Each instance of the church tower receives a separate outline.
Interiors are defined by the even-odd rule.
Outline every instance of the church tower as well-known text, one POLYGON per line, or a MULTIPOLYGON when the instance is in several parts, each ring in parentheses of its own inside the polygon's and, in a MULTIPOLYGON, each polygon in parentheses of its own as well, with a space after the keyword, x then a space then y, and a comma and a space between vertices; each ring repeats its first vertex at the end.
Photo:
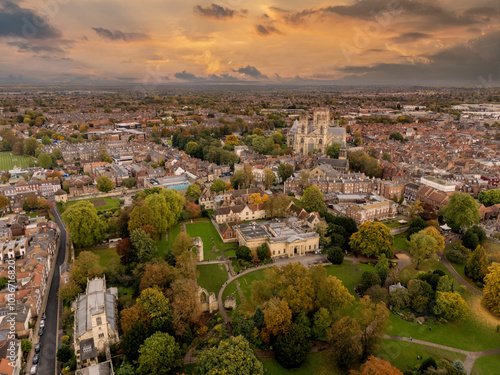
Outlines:
POLYGON ((347 147, 345 142, 342 142, 342 144, 339 150, 339 159, 343 159, 343 160, 347 159, 347 147))

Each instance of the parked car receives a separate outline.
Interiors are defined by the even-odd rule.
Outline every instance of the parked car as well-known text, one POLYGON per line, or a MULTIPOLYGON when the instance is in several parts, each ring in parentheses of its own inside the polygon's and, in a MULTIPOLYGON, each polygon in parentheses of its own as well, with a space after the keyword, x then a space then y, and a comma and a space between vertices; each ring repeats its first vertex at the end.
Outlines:
POLYGON ((35 354, 33 358, 33 364, 35 364, 35 365, 39 363, 40 357, 40 355, 39 354, 35 354))
POLYGON ((42 345, 40 342, 36 344, 35 347, 35 353, 39 353, 41 349, 41 345, 42 345))
POLYGON ((42 336, 44 332, 44 328, 42 326, 39 330, 38 335, 41 336, 42 336))
POLYGON ((40 328, 44 328, 45 326, 45 320, 41 320, 40 323, 40 328))
POLYGON ((46 318, 46 313, 44 312, 41 317, 44 321, 46 318))
POLYGON ((30 375, 35 375, 37 374, 38 366, 39 365, 33 365, 30 370, 30 375))

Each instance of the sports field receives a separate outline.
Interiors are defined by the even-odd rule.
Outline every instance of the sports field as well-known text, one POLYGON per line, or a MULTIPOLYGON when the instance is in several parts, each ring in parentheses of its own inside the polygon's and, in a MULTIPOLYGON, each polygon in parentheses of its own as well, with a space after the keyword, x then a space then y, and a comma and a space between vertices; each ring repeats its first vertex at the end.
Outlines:
POLYGON ((0 152, 0 172, 8 171, 12 169, 16 166, 22 168, 26 168, 26 167, 34 165, 34 160, 30 157, 22 155, 15 155, 10 152, 0 152))

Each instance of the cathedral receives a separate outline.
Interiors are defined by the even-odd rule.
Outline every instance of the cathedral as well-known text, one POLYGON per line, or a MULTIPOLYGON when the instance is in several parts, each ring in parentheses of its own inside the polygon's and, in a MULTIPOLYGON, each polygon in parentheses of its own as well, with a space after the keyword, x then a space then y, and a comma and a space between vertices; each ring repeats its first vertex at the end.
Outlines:
POLYGON ((345 146, 346 138, 346 132, 345 128, 339 127, 330 127, 330 113, 328 109, 319 109, 315 110, 313 120, 309 121, 307 113, 301 114, 298 120, 295 121, 290 130, 287 137, 288 146, 294 149, 295 151, 305 155, 312 151, 319 153, 325 154, 326 148, 333 143, 339 143, 345 146))

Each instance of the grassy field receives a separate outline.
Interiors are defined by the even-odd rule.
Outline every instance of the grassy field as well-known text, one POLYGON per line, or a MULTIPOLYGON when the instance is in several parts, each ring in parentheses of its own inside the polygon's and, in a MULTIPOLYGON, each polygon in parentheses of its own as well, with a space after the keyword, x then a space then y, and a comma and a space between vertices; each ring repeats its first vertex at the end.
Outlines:
POLYGON ((475 362, 472 371, 471 375, 485 375, 498 374, 500 371, 500 355, 489 355, 491 356, 486 356, 478 358, 475 362))
MULTIPOLYGON (((82 201, 88 201, 96 205, 95 207, 97 211, 103 211, 118 208, 120 205, 120 201, 121 200, 112 198, 106 197, 104 198, 86 199, 82 201), (104 200, 106 204, 104 205, 98 205, 104 200)), ((65 204, 65 208, 67 208, 83 200, 76 200, 74 201, 70 201, 65 204)))
POLYGON ((265 358, 261 359, 267 374, 274 375, 339 375, 343 373, 332 366, 331 354, 326 351, 322 351, 324 352, 309 353, 306 359, 300 368, 287 370, 282 367, 274 358, 265 358))
POLYGON ((223 300, 233 292, 236 298, 237 306, 241 305, 242 301, 238 292, 237 293, 236 281, 240 282, 240 287, 247 302, 251 302, 251 285, 254 281, 259 280, 263 280, 264 276, 265 269, 261 269, 254 271, 242 276, 236 280, 231 282, 225 289, 223 295, 223 300))
POLYGON ((217 295, 223 284, 227 281, 228 277, 227 271, 223 265, 219 264, 209 264, 205 265, 198 265, 197 268, 199 272, 198 283, 201 287, 205 288, 209 292, 213 292, 217 295))
POLYGON ((387 226, 387 227, 392 229, 400 227, 408 224, 402 224, 397 221, 398 220, 393 220, 391 221, 382 221, 383 224, 387 226))
POLYGON ((165 236, 164 236, 159 240, 157 240, 157 243, 159 255, 163 260, 168 249, 171 249, 175 240, 175 239, 180 232, 180 224, 175 225, 175 226, 168 229, 168 241, 165 240, 165 236))
POLYGON ((15 155, 10 152, 0 152, 0 171, 7 171, 11 170, 16 166, 22 168, 24 168, 35 165, 35 160, 29 156, 19 155, 15 155))
POLYGON ((236 251, 234 250, 228 250, 230 251, 226 251, 225 254, 226 258, 235 257, 236 255, 236 251))
POLYGON ((441 349, 419 344, 403 341, 383 339, 377 356, 390 362, 394 366, 403 371, 409 370, 419 363, 421 363, 426 359, 431 356, 436 359, 443 358, 447 359, 451 361, 460 360, 463 362, 465 359, 465 355, 441 349), (417 356, 421 356, 421 360, 417 360, 417 356))
POLYGON ((224 244, 221 239, 217 231, 213 225, 209 220, 204 222, 199 222, 191 224, 186 224, 186 230, 188 234, 192 237, 201 237, 203 241, 204 253, 204 260, 217 260, 217 257, 222 256, 222 251, 236 247, 234 243, 224 244), (219 252, 214 252, 213 247, 212 238, 214 241, 215 245, 219 252))
POLYGON ((374 270, 374 267, 364 264, 353 265, 351 261, 344 260, 343 265, 330 265, 325 267, 327 271, 328 275, 332 275, 335 276, 343 282, 344 286, 346 286, 351 294, 358 298, 357 294, 354 291, 354 287, 360 283, 361 276, 364 271, 374 270))
POLYGON ((406 240, 407 234, 406 232, 403 233, 399 234, 394 236, 394 245, 397 250, 407 251, 409 248, 409 243, 407 239, 406 240))
POLYGON ((120 258, 118 254, 116 252, 116 248, 111 248, 107 249, 97 249, 91 250, 92 252, 93 253, 100 256, 100 260, 99 262, 101 266, 102 267, 106 267, 109 261, 114 258, 118 259, 120 258))

